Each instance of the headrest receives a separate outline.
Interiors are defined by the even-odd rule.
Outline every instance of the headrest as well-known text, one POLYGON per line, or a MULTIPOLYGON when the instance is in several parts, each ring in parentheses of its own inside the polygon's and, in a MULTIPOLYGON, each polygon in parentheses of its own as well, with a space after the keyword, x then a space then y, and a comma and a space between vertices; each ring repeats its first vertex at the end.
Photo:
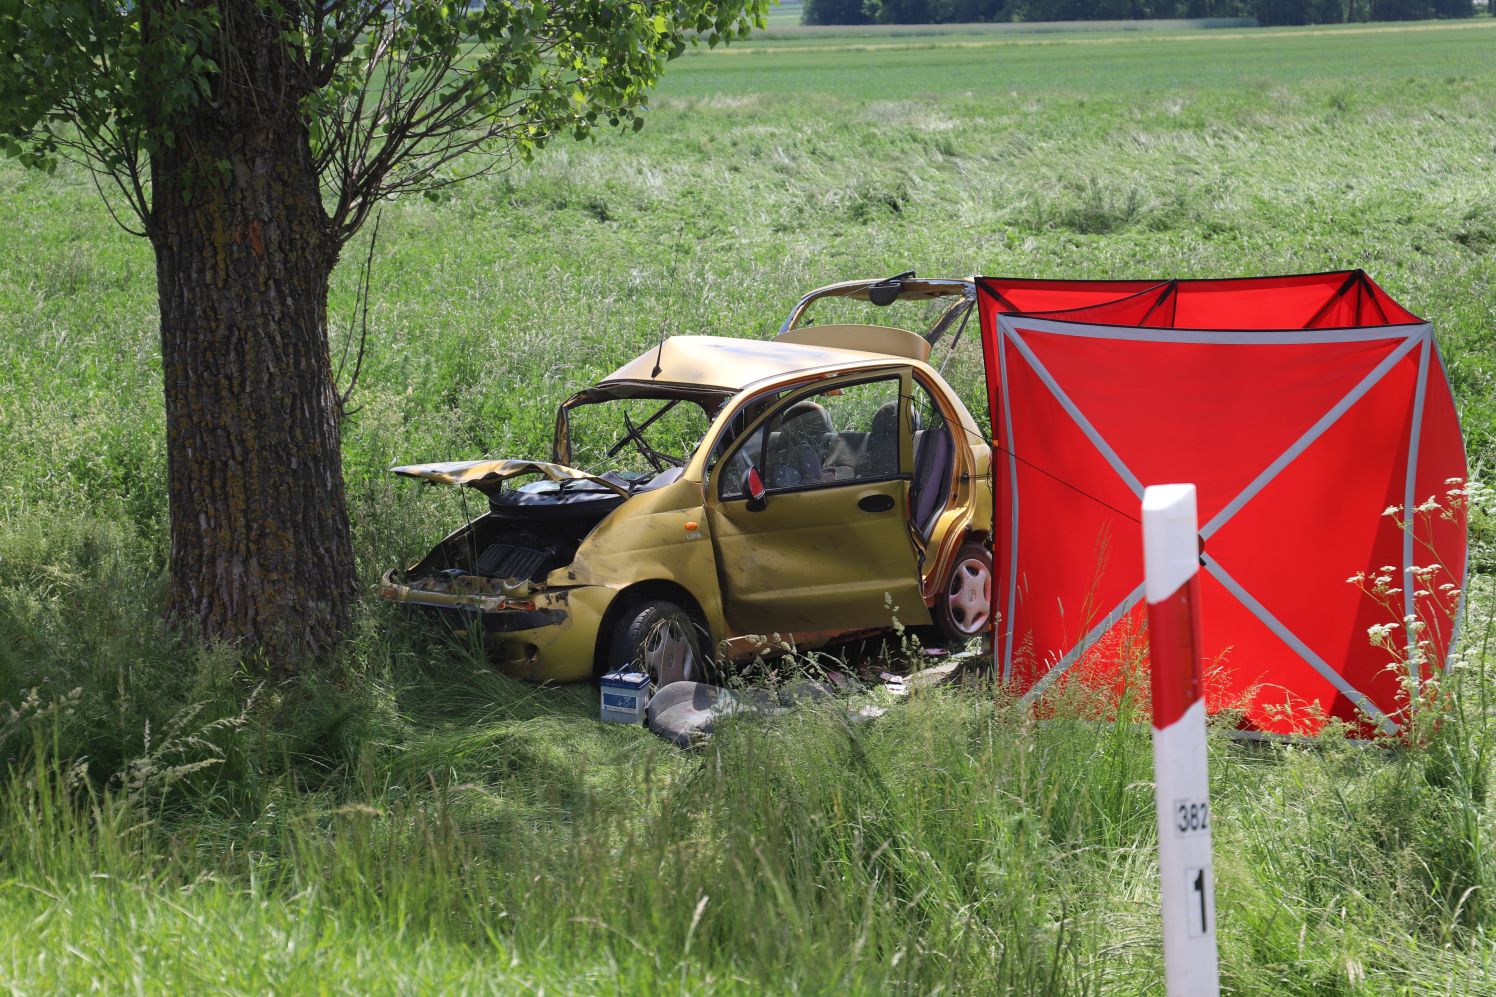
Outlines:
POLYGON ((876 435, 896 435, 898 427, 897 423, 899 406, 898 401, 888 401, 881 405, 874 414, 871 425, 871 432, 876 435))
POLYGON ((798 434, 834 432, 834 425, 830 416, 824 407, 817 403, 809 401, 800 401, 789 407, 782 420, 781 427, 787 429, 794 423, 794 431, 798 434))

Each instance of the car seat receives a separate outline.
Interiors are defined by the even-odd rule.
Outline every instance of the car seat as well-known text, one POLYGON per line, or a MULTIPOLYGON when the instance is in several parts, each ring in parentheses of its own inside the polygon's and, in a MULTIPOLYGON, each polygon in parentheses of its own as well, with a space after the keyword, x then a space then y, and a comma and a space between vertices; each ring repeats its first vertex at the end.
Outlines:
POLYGON ((899 434, 898 429, 899 401, 891 400, 882 405, 874 412, 858 476, 868 478, 888 476, 898 472, 898 450, 899 434))
POLYGON ((770 435, 770 454, 767 462, 769 487, 780 488, 821 482, 823 478, 823 458, 827 449, 827 440, 834 437, 834 425, 825 408, 816 402, 802 401, 791 406, 785 413, 780 429, 770 435))
POLYGON ((916 432, 914 439, 915 457, 911 517, 922 537, 929 537, 938 513, 944 508, 949 494, 954 450, 950 429, 940 420, 933 429, 916 432))

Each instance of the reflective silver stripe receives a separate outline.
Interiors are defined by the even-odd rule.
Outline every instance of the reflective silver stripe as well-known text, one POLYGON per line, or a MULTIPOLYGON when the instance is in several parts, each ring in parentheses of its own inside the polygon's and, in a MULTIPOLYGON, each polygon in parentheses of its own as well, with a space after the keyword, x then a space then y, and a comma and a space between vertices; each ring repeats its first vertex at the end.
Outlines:
MULTIPOLYGON (((1410 337, 1385 358, 1296 441, 1266 468, 1244 489, 1214 516, 1200 531, 1201 537, 1207 539, 1222 527, 1249 501, 1300 455, 1377 383, 1404 357, 1421 342, 1426 342, 1428 336, 1418 338, 1410 337)), ((1419 328, 1425 333, 1431 333, 1431 326, 1425 325, 1419 328)))
POLYGON ((1144 490, 1142 484, 1059 385, 1055 379, 1024 341, 1013 326, 1009 325, 1007 335, 1028 361, 1035 373, 1048 388, 1077 425, 1139 499, 1141 499, 1144 490))
POLYGON ((1258 332, 1231 330, 1147 329, 1107 325, 1097 325, 1013 316, 1009 329, 1015 333, 1024 330, 1067 336, 1114 340, 1192 344, 1241 345, 1281 345, 1367 342, 1415 338, 1428 327, 1426 323, 1384 327, 1328 330, 1272 331, 1258 332))
POLYGON ((1400 726, 1385 714, 1365 695, 1350 685, 1348 681, 1275 617, 1239 583, 1227 573, 1216 560, 1207 553, 1201 556, 1206 568, 1245 607, 1334 687, 1353 702, 1363 713, 1389 733, 1395 732, 1400 726))
POLYGON ((1047 672, 1033 686, 1019 701, 1026 706, 1039 696, 1083 654, 1101 636, 1132 609, 1144 597, 1145 585, 1139 584, 1130 594, 1099 622, 1047 672))
POLYGON ((1416 601, 1413 595, 1417 580, 1413 573, 1414 561, 1415 493, 1419 443, 1425 399, 1430 347, 1430 340, 1425 338, 1420 351, 1418 375, 1414 401, 1407 457, 1403 514, 1403 584, 1404 620, 1407 643, 1407 662, 1411 670, 1410 676, 1416 682, 1421 682, 1421 673, 1415 669, 1417 637, 1413 627, 1405 625, 1416 613, 1416 601))
POLYGON ((1016 456, 1013 447, 1013 427, 1007 381, 1004 338, 1005 321, 1000 315, 998 326, 998 342, 1001 391, 1003 395, 1003 413, 1006 430, 1007 452, 1010 476, 1011 510, 1009 548, 1010 558, 1007 607, 1004 619, 1006 630, 1004 637, 1003 664, 1001 676, 1004 683, 1010 680, 1012 667, 1012 652, 1017 588, 1019 505, 1016 456))

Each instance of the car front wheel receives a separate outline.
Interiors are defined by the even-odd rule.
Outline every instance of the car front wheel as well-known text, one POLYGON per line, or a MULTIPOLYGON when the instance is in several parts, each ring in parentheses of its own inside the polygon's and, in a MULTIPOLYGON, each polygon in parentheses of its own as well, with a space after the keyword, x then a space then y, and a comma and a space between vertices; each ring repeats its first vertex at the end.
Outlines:
POLYGON ((972 638, 990 629, 992 617, 993 564, 991 552, 979 542, 967 541, 958 551, 931 612, 937 629, 944 639, 954 641, 972 638))
POLYGON ((649 674, 657 689, 679 681, 699 681, 706 677, 705 657, 702 650, 706 643, 703 628, 686 610, 667 600, 649 600, 627 608, 619 619, 610 642, 607 664, 610 671, 637 670, 649 674))

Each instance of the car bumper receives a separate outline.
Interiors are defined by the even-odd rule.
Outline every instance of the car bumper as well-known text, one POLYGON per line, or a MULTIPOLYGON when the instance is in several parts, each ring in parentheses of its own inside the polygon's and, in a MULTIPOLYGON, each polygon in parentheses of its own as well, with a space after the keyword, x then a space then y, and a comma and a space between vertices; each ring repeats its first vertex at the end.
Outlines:
POLYGON ((416 589, 397 580, 397 570, 385 573, 377 593, 383 598, 416 609, 457 634, 481 633, 496 666, 506 674, 530 681, 580 682, 592 678, 598 630, 613 590, 596 585, 534 592, 522 600, 503 596, 454 594, 416 589))

